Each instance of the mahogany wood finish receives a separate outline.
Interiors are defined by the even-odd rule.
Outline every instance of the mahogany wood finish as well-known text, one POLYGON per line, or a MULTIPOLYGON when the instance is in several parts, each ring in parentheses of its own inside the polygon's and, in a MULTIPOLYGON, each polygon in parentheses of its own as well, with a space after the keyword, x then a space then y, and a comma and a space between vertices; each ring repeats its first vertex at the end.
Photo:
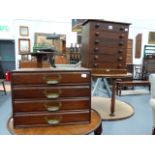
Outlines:
POLYGON ((127 44, 127 52, 126 63, 129 64, 133 64, 133 39, 128 39, 127 44))
POLYGON ((153 128, 152 133, 152 135, 155 135, 155 128, 153 128))
POLYGON ((11 72, 11 77, 12 99, 13 111, 14 127, 16 128, 20 127, 47 126, 70 124, 90 123, 91 107, 91 77, 90 70, 85 68, 63 69, 41 69, 22 69, 11 72))
POLYGON ((92 68, 92 73, 95 74, 99 71, 96 70, 100 70, 100 72, 104 73, 108 70, 110 74, 114 73, 114 71, 119 74, 123 73, 127 73, 126 67, 127 47, 128 36, 129 28, 129 23, 114 22, 110 21, 98 20, 88 20, 83 23, 82 40, 82 53, 81 51, 82 59, 82 66, 85 67, 92 68))
POLYGON ((148 86, 150 91, 150 82, 147 80, 135 80, 123 81, 121 80, 116 83, 117 87, 116 85, 116 91, 117 95, 121 96, 121 91, 124 86, 148 86))
POLYGON ((77 124, 58 126, 38 127, 34 127, 20 128, 14 128, 13 124, 14 120, 15 119, 11 118, 8 120, 8 128, 10 132, 10 133, 20 135, 81 135, 88 134, 92 132, 94 132, 95 135, 100 135, 102 132, 102 121, 100 115, 95 110, 91 110, 91 120, 89 124, 85 124, 81 123, 77 124))

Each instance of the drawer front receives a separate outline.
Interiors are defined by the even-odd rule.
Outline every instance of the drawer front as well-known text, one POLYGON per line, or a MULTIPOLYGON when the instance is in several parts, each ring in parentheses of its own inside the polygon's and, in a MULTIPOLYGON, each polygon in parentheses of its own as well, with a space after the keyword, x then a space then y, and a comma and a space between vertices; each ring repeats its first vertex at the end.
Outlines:
POLYGON ((31 98, 31 99, 35 98, 46 99, 57 99, 63 97, 79 97, 90 96, 91 93, 90 86, 74 86, 66 87, 68 86, 65 86, 61 87, 29 87, 13 87, 13 94, 12 94, 14 99, 26 99, 31 98))
POLYGON ((47 113, 27 114, 15 114, 13 118, 14 118, 14 127, 26 127, 43 126, 51 126, 58 125, 73 124, 90 123, 90 111, 86 111, 76 112, 71 111, 67 113, 56 113, 58 114, 47 113))
POLYGON ((54 85, 58 84, 56 85, 62 84, 60 85, 67 84, 72 84, 85 83, 89 83, 91 80, 90 72, 60 72, 54 73, 56 72, 52 72, 34 73, 22 73, 12 72, 11 79, 12 83, 15 84, 20 84, 18 85, 27 84, 41 84, 54 85))
POLYGON ((93 62, 100 62, 104 63, 108 62, 112 63, 110 62, 115 63, 125 62, 126 61, 126 57, 125 56, 120 54, 119 56, 119 54, 115 54, 111 55, 110 54, 106 55, 100 54, 94 54, 90 55, 90 61, 93 62))
POLYGON ((63 99, 53 100, 17 100, 13 101, 13 112, 37 112, 42 111, 55 112, 67 110, 75 110, 90 109, 91 103, 91 99, 89 98, 84 98, 80 97, 82 98, 63 99))
POLYGON ((98 30, 100 31, 96 31, 91 35, 95 36, 93 37, 97 39, 102 38, 109 39, 122 40, 126 40, 126 42, 128 38, 128 34, 123 32, 116 32, 118 33, 114 32, 111 32, 103 30, 98 30))
POLYGON ((121 54, 126 53, 126 49, 122 48, 115 48, 100 46, 94 46, 92 47, 94 48, 90 49, 90 53, 93 54, 111 54, 109 55, 117 54, 121 54))
POLYGON ((111 62, 113 61, 109 62, 104 62, 106 63, 102 62, 90 62, 89 65, 90 68, 98 68, 113 69, 121 69, 126 68, 125 62, 118 62, 120 63, 116 62, 111 62))
POLYGON ((110 47, 121 48, 126 48, 127 46, 127 42, 122 40, 108 39, 103 39, 105 38, 101 39, 97 39, 95 38, 91 40, 92 44, 92 46, 93 48, 97 46, 102 47, 107 47, 112 48, 110 47))
POLYGON ((92 75, 95 74, 93 75, 104 74, 108 76, 106 77, 110 76, 109 77, 114 75, 115 76, 117 74, 127 74, 127 69, 108 69, 104 68, 106 69, 101 68, 103 69, 99 68, 93 68, 92 71, 92 75))
POLYGON ((129 26, 128 25, 113 23, 109 23, 97 22, 93 22, 92 25, 92 29, 96 31, 99 30, 104 30, 112 32, 123 32, 128 33, 129 29, 129 26))

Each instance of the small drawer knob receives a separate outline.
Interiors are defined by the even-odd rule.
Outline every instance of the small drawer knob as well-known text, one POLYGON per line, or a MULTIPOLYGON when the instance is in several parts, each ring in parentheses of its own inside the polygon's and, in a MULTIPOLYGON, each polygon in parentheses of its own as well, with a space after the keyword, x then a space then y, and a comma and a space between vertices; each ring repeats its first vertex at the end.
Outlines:
POLYGON ((120 29, 122 31, 126 28, 123 26, 121 26, 120 29))
POLYGON ((120 49, 119 48, 118 53, 122 53, 123 51, 124 50, 120 49))
POLYGON ((123 58, 124 57, 120 56, 118 58, 119 61, 123 60, 123 58))
POLYGON ((94 52, 98 52, 99 50, 100 49, 96 47, 95 49, 94 47, 94 52))
POLYGON ((98 67, 98 64, 96 63, 92 66, 97 67, 98 67))
POLYGON ((95 44, 99 44, 101 42, 99 40, 95 40, 95 44))
POLYGON ((95 55, 94 58, 96 61, 98 59, 98 55, 95 55))
POLYGON ((124 44, 121 40, 119 43, 119 46, 123 46, 124 44))
POLYGON ((124 36, 126 35, 122 34, 118 37, 120 38, 124 38, 124 36))
POLYGON ((121 68, 122 66, 122 64, 118 64, 118 68, 121 68))
POLYGON ((97 32, 95 34, 96 36, 100 36, 98 35, 101 33, 97 32))
POLYGON ((95 25, 96 28, 99 28, 100 26, 99 22, 98 24, 97 22, 95 25))

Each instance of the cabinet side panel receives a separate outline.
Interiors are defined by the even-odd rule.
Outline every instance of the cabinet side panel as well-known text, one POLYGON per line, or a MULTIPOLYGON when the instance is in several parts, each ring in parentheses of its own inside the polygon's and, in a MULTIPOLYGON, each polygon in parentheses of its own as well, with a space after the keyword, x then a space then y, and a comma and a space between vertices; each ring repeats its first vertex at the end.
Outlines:
POLYGON ((89 35, 90 31, 89 33, 90 29, 90 24, 89 23, 85 25, 82 27, 82 43, 81 54, 81 58, 82 64, 80 64, 84 67, 88 67, 89 59, 89 35))

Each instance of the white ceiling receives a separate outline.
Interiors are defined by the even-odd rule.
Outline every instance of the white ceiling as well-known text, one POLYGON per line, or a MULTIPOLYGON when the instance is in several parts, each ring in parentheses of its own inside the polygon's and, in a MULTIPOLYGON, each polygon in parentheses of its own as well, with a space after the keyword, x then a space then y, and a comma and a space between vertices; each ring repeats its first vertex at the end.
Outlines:
POLYGON ((142 20, 155 20, 154 9, 154 0, 89 0, 91 1, 85 0, 42 0, 44 1, 36 0, 4 0, 2 1, 0 0, 0 18, 21 19, 30 19, 49 20, 70 21, 70 19, 75 18, 73 19, 80 18, 84 19, 93 18, 109 20, 125 21, 142 20))

